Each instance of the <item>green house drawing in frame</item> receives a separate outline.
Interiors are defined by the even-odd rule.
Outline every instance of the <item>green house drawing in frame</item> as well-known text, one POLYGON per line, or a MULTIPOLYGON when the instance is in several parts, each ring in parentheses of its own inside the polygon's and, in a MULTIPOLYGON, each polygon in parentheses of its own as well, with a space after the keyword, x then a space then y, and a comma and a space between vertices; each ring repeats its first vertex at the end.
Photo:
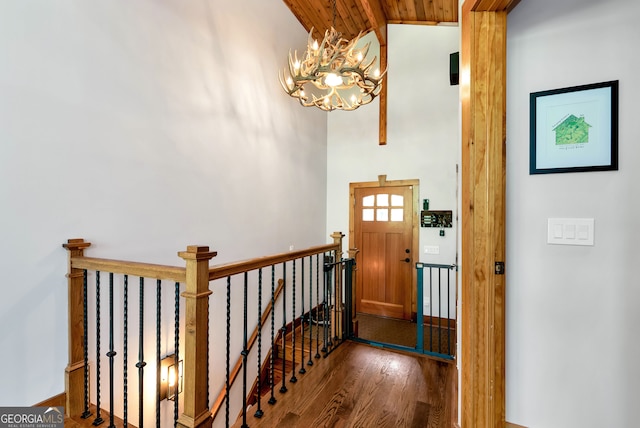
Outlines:
POLYGON ((589 130, 592 126, 587 123, 583 115, 577 118, 574 114, 570 114, 556 126, 552 129, 555 131, 555 145, 562 145, 588 143, 589 141, 589 130))

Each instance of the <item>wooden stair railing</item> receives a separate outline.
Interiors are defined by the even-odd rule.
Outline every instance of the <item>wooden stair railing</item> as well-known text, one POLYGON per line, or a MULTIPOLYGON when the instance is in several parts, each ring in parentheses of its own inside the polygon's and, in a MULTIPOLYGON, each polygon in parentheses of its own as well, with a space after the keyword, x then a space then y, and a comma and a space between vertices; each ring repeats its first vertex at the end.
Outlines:
MULTIPOLYGON (((209 329, 209 311, 210 281, 243 274, 269 266, 273 266, 295 260, 330 253, 334 261, 341 257, 343 233, 335 232, 332 236, 334 243, 245 261, 210 267, 208 262, 217 255, 205 246, 188 246, 186 251, 177 253, 186 262, 183 267, 85 257, 84 250, 92 245, 82 239, 71 239, 62 246, 68 251, 68 291, 69 361, 65 371, 65 409, 68 416, 73 418, 86 416, 92 403, 88 403, 88 375, 87 350, 85 346, 87 333, 86 286, 87 271, 125 275, 125 285, 127 276, 140 277, 141 286, 144 278, 155 278, 160 288, 160 280, 169 280, 176 283, 176 307, 180 296, 183 300, 184 310, 184 336, 179 336, 180 344, 184 346, 183 365, 182 413, 178 415, 178 404, 175 413, 176 426, 186 428, 208 428, 212 426, 214 415, 218 413, 220 403, 229 397, 229 391, 224 387, 213 408, 209 407, 209 384, 208 371, 210 366, 209 329), (184 284, 184 291, 179 295, 179 284, 184 284)), ((331 323, 336 329, 336 339, 342 339, 342 284, 337 274, 335 281, 331 285, 336 304, 331 316, 331 323)), ((256 339, 257 330, 248 341, 245 328, 245 347, 242 353, 246 364, 246 355, 256 339)), ((113 385, 110 385, 110 410, 113 415, 113 385)), ((242 368, 236 363, 233 370, 235 379, 242 368)), ((295 292, 293 295, 293 312, 290 317, 296 318, 295 292)), ((270 309, 263 313, 261 325, 264 326, 270 309)), ((286 276, 278 289, 285 294, 286 276)), ((108 354, 112 366, 114 353, 112 348, 108 354)), ((287 305, 283 304, 284 318, 286 322, 287 305)), ((176 325, 178 325, 178 310, 176 309, 176 325)), ((295 290, 295 261, 293 285, 295 290)))
MULTIPOLYGON (((185 354, 183 358, 183 411, 177 421, 177 426, 187 428, 211 427, 212 419, 206 400, 208 386, 207 380, 198 375, 208 363, 208 298, 211 293, 209 289, 209 260, 217 254, 205 246, 188 246, 186 250, 177 254, 185 260, 186 267, 178 267, 135 262, 84 257, 84 250, 92 245, 82 239, 69 239, 63 246, 68 252, 68 288, 69 362, 65 371, 66 416, 73 418, 90 416, 88 390, 88 368, 86 360, 84 339, 87 327, 86 308, 83 304, 85 271, 89 270, 135 276, 142 278, 152 278, 172 281, 185 284, 185 290, 183 294, 185 309, 185 354)), ((100 416, 95 423, 100 423, 100 416)))

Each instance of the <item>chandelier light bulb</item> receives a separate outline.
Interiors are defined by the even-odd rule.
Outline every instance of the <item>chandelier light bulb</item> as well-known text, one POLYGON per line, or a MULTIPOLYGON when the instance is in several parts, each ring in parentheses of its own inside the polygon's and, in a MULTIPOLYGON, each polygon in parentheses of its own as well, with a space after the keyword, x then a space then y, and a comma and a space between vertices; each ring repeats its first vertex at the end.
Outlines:
POLYGON ((341 85, 343 83, 343 79, 341 77, 334 73, 330 73, 326 75, 325 81, 326 85, 333 87, 341 85))

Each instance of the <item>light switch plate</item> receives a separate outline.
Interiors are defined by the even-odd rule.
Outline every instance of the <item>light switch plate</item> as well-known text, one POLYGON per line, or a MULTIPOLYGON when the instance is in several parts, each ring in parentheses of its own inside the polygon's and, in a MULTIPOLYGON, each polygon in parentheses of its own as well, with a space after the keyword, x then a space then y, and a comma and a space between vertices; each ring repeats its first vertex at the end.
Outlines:
POLYGON ((594 246, 594 218, 549 218, 548 223, 547 244, 567 245, 594 246))
POLYGON ((425 246, 424 248, 424 252, 425 254, 429 254, 436 255, 440 253, 439 248, 439 246, 425 246))

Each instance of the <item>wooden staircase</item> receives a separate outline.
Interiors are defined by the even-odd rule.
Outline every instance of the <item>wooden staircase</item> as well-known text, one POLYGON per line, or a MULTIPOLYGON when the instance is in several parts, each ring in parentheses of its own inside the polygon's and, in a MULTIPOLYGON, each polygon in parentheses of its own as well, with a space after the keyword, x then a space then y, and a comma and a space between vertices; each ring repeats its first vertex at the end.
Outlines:
MULTIPOLYGON (((64 421, 64 428, 87 428, 96 426, 93 423, 95 419, 96 412, 96 408, 94 405, 90 405, 90 410, 92 414, 89 418, 83 419, 79 416, 71 418, 67 417, 64 421)), ((105 421, 100 425, 107 427, 109 423, 110 414, 106 410, 101 410, 101 418, 105 421)), ((124 427, 124 423, 122 419, 114 416, 114 425, 117 427, 124 427)), ((128 423, 127 426, 129 428, 136 428, 130 423, 128 423)))
MULTIPOLYGON (((311 361, 314 361, 322 355, 323 330, 320 330, 319 339, 320 343, 317 347, 318 324, 313 324, 313 337, 311 337, 309 322, 298 319, 296 323, 295 334, 295 350, 293 343, 293 331, 291 323, 287 326, 287 332, 283 347, 282 331, 279 332, 275 340, 275 346, 267 355, 261 368, 260 383, 260 393, 263 403, 267 402, 271 394, 270 375, 271 352, 274 352, 273 368, 273 375, 274 391, 281 389, 283 377, 285 378, 285 386, 291 383, 293 376, 297 377, 304 374, 309 368, 309 352, 311 346, 311 361), (303 368, 304 372, 300 373, 303 368)), ((258 382, 256 381, 251 389, 247 402, 248 406, 252 406, 256 404, 258 396, 258 382)))

